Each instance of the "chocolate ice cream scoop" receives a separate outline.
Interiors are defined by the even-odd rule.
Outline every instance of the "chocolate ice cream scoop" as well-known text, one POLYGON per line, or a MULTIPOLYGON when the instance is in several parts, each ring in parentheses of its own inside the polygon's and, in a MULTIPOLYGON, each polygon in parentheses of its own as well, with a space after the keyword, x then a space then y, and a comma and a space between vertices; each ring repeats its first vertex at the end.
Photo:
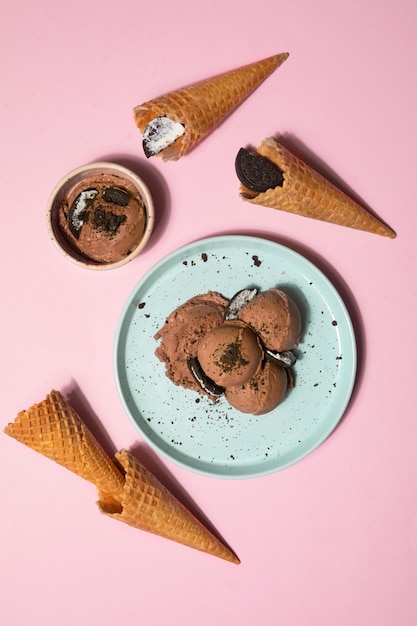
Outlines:
POLYGON ((245 384, 241 386, 232 386, 225 389, 225 396, 230 405, 243 413, 257 415, 262 415, 267 413, 276 408, 284 399, 287 393, 288 381, 287 371, 282 367, 272 361, 266 360, 263 366, 256 375, 245 384))
POLYGON ((299 310, 294 301, 285 293, 278 289, 272 288, 266 291, 260 292, 242 308, 239 318, 251 327, 258 335, 265 347, 271 350, 279 352, 290 350, 297 347, 301 333, 301 318, 299 310))
POLYGON ((209 292, 191 298, 178 307, 169 315, 161 329, 155 334, 155 340, 162 340, 155 352, 160 361, 165 362, 166 376, 175 384, 199 392, 204 392, 210 395, 218 395, 210 381, 204 386, 196 379, 202 380, 198 365, 194 360, 194 369, 190 369, 190 360, 196 358, 198 341, 208 333, 222 324, 227 300, 216 292, 209 292))
POLYGON ((263 351, 259 339, 248 325, 239 320, 225 321, 221 326, 213 330, 200 339, 197 350, 197 357, 204 373, 219 386, 240 385, 245 383, 256 374, 260 367, 263 357, 263 351))

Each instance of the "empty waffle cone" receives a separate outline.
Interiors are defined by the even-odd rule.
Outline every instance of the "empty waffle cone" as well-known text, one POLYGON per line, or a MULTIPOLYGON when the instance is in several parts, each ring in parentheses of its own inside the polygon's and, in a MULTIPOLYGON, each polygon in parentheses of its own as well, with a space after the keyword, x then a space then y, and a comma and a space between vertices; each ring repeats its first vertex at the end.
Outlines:
POLYGON ((43 401, 18 414, 14 422, 7 425, 4 430, 5 433, 92 483, 97 487, 99 495, 98 505, 101 512, 137 528, 172 540, 235 563, 240 562, 234 553, 222 543, 202 524, 148 471, 129 453, 125 451, 115 454, 120 466, 109 457, 79 416, 60 392, 52 390, 43 401))
POLYGON ((389 227, 356 202, 272 138, 264 140, 257 150, 258 154, 266 158, 277 166, 283 172, 284 184, 263 192, 255 192, 242 185, 240 187, 241 196, 251 203, 282 210, 295 214, 392 238, 396 237, 396 233, 389 227))
POLYGON ((142 133, 153 119, 165 116, 185 126, 184 134, 158 154, 164 161, 177 160, 189 151, 204 138, 241 103, 280 65, 287 59, 289 53, 282 53, 202 81, 151 100, 134 108, 134 117, 136 124, 142 133))
POLYGON ((240 562, 236 555, 222 543, 187 509, 158 480, 127 451, 123 450, 115 455, 125 472, 125 487, 123 496, 121 500, 121 509, 109 506, 99 501, 98 505, 102 513, 136 528, 146 531, 238 564, 240 562))
POLYGON ((112 460, 107 454, 71 406, 59 391, 52 390, 43 401, 18 414, 16 420, 5 428, 4 432, 15 439, 63 466, 88 481, 94 484, 102 494, 103 499, 119 501, 122 496, 124 487, 124 477, 112 460))

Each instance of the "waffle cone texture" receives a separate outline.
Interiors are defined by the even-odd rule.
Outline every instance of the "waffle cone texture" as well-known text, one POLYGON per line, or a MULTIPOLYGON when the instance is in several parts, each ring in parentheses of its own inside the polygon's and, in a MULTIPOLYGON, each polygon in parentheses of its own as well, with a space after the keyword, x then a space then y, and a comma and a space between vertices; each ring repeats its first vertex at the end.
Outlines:
POLYGON ((120 511, 99 502, 100 511, 131 526, 175 541, 233 562, 239 564, 239 559, 225 546, 214 537, 202 523, 193 515, 143 466, 125 449, 115 455, 118 461, 125 471, 125 487, 120 511))
POLYGON ((282 53, 199 82, 171 92, 144 103, 134 108, 134 121, 142 133, 150 122, 155 118, 164 116, 169 117, 172 121, 182 123, 185 127, 185 133, 173 143, 158 154, 164 161, 177 160, 191 150, 211 132, 231 113, 276 69, 287 59, 288 53, 282 53))
POLYGON ((116 454, 114 460, 108 455, 72 407, 59 391, 52 390, 43 401, 18 414, 14 422, 5 427, 4 432, 13 438, 68 469, 96 486, 99 495, 98 506, 101 513, 134 527, 160 536, 235 563, 240 562, 236 555, 212 533, 130 453, 124 450, 116 454))
POLYGON ((395 239, 396 234, 392 229, 352 199, 299 158, 293 154, 282 145, 272 138, 264 140, 258 148, 257 153, 276 165, 283 172, 284 184, 263 192, 254 192, 241 184, 240 189, 240 196, 251 203, 285 211, 290 213, 368 232, 395 239))
POLYGON ((61 393, 53 390, 43 401, 18 414, 16 420, 5 428, 4 432, 30 448, 63 466, 96 486, 103 498, 110 501, 118 500, 122 497, 124 486, 124 479, 122 474, 104 450, 61 393))

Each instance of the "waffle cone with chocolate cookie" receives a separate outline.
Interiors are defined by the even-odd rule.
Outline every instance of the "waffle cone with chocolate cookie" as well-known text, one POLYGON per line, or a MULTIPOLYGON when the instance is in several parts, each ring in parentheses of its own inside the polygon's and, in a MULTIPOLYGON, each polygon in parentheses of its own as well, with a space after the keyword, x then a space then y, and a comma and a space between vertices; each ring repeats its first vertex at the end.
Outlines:
POLYGON ((265 59, 196 83, 161 96, 134 108, 134 118, 137 126, 144 135, 144 148, 146 156, 161 155, 164 161, 177 160, 189 151, 204 138, 236 108, 280 65, 287 59, 288 53, 283 53, 265 59))
MULTIPOLYGON (((273 138, 269 138, 264 140, 252 157, 263 157, 267 170, 275 166, 277 176, 281 176, 282 180, 273 182, 270 187, 268 181, 262 188, 262 182, 258 187, 254 176, 253 184, 246 172, 242 172, 238 162, 239 154, 236 163, 236 170, 241 181, 240 194, 243 199, 255 204, 282 210, 298 215, 316 219, 392 238, 396 237, 396 233, 389 227, 352 199, 299 158, 293 154, 273 138)), ((273 178, 273 174, 268 172, 267 178, 273 178)), ((262 166, 254 168, 262 170, 262 166)))
POLYGON ((98 505, 101 512, 135 527, 211 554, 235 563, 239 563, 239 559, 186 509, 165 487, 129 453, 124 451, 115 455, 120 465, 107 454, 73 408, 60 392, 53 390, 43 401, 18 414, 14 422, 7 425, 4 430, 5 433, 97 486, 99 497, 98 505))

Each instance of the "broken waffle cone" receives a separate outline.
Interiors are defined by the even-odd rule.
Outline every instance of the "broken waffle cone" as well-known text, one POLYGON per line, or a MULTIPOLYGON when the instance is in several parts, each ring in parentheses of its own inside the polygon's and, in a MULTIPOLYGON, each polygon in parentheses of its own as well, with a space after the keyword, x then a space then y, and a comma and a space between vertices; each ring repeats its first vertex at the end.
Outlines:
POLYGON ((184 134, 167 147, 157 154, 165 161, 177 160, 189 151, 203 139, 235 109, 277 68, 287 59, 289 53, 282 53, 242 67, 196 83, 161 96, 134 108, 134 115, 135 123, 143 134, 149 122, 156 118, 166 116, 175 122, 183 124, 185 128, 184 134))
POLYGON ((240 192, 242 198, 254 204, 282 210, 295 214, 392 238, 396 238, 396 233, 389 227, 352 199, 279 143, 271 137, 264 140, 256 152, 276 165, 283 173, 284 185, 268 189, 263 192, 254 192, 241 183, 240 192))
POLYGON ((52 390, 43 401, 19 413, 15 421, 4 428, 5 433, 90 482, 111 502, 113 498, 117 501, 122 497, 124 486, 124 477, 112 460, 107 454, 68 402, 59 391, 52 390))
POLYGON ((146 531, 238 564, 240 562, 236 555, 222 543, 171 493, 143 466, 125 449, 115 455, 118 461, 125 471, 125 487, 120 509, 107 506, 99 501, 98 505, 102 513, 136 528, 146 531))
POLYGON ((18 414, 14 422, 9 424, 4 428, 4 432, 8 435, 68 469, 96 486, 99 494, 99 510, 103 513, 136 528, 155 534, 235 563, 241 563, 236 555, 219 540, 196 518, 147 470, 129 453, 125 451, 115 454, 119 464, 109 457, 79 416, 60 392, 52 390, 43 401, 18 414))

